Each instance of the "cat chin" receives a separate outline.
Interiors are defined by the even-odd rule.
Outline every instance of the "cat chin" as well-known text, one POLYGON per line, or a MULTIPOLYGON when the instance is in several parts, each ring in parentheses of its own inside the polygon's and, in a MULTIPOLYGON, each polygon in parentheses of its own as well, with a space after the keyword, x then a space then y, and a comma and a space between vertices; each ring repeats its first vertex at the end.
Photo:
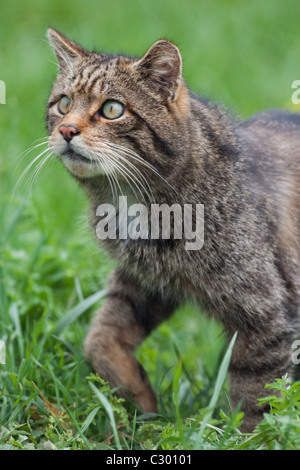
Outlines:
POLYGON ((65 167, 75 176, 87 178, 105 174, 105 172, 101 164, 92 160, 86 158, 79 155, 73 155, 65 154, 60 157, 65 167))

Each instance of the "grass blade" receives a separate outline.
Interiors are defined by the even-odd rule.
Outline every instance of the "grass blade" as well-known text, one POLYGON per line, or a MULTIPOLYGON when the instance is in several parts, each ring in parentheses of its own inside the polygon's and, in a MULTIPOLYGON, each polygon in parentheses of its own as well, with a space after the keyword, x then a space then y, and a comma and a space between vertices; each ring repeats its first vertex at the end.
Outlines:
POLYGON ((97 388, 93 383, 89 381, 89 384, 91 388, 94 392, 99 400, 103 406, 109 418, 116 443, 117 447, 118 450, 122 450, 122 449, 119 438, 115 419, 112 407, 106 398, 97 388))
POLYGON ((198 450, 200 448, 200 444, 204 430, 207 425, 208 421, 211 419, 213 411, 216 405, 222 389, 224 382, 226 378, 229 365, 233 348, 237 337, 237 331, 231 340, 231 341, 222 361, 219 371, 214 389, 214 391, 209 404, 208 411, 204 417, 202 421, 200 429, 195 443, 194 450, 198 450))
MULTIPOLYGON (((4 314, 6 310, 7 304, 7 297, 5 283, 5 275, 4 270, 2 264, 3 263, 0 257, 0 311, 4 314)), ((1 251, 1 246, 0 249, 1 251)))
POLYGON ((106 290, 102 290, 93 294, 82 301, 68 312, 67 314, 63 316, 57 324, 53 334, 59 335, 61 332, 73 322, 89 308, 93 305, 99 300, 103 298, 106 293, 106 290))
POLYGON ((19 310, 17 302, 13 302, 10 307, 9 310, 9 314, 12 321, 15 327, 15 334, 17 338, 19 349, 20 357, 23 358, 25 353, 24 348, 23 338, 21 324, 19 314, 19 310))

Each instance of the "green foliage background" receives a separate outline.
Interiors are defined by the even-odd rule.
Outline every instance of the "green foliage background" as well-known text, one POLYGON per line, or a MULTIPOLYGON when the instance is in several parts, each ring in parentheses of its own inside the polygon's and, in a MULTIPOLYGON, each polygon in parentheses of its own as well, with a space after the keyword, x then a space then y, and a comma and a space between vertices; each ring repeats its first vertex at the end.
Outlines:
MULTIPOLYGON (((184 76, 192 91, 221 102, 243 118, 263 109, 278 107, 298 110, 291 102, 291 83, 300 77, 300 37, 299 33, 300 3, 296 0, 255 0, 248 2, 237 0, 109 0, 37 1, 2 0, 0 7, 0 79, 6 83, 6 105, 0 105, 0 338, 6 341, 6 365, 0 365, 0 444, 6 448, 86 448, 101 447, 148 448, 163 440, 166 448, 192 446, 186 432, 203 417, 214 387, 217 372, 224 349, 221 327, 201 314, 194 305, 185 306, 147 340, 137 353, 158 391, 162 418, 147 425, 131 411, 128 416, 122 404, 112 397, 106 385, 99 385, 95 377, 87 378, 91 372, 82 357, 82 342, 94 311, 101 301, 97 300, 92 308, 86 308, 91 295, 104 288, 113 263, 96 245, 84 219, 87 202, 85 196, 57 161, 49 161, 32 185, 33 171, 29 171, 18 185, 18 179, 26 167, 38 154, 37 150, 21 156, 37 139, 46 136, 44 121, 46 101, 56 72, 55 59, 45 37, 47 27, 52 26, 89 49, 140 56, 159 38, 169 38, 179 46, 183 56, 184 76), (43 400, 41 393, 69 418, 53 415, 43 400), (124 431, 118 438, 109 417, 111 410, 124 431), (110 404, 105 406, 93 389, 97 384, 110 404), (61 323, 66 313, 68 322, 61 323)), ((240 435, 232 439, 240 418, 231 415, 230 427, 225 437, 216 431, 204 438, 207 448, 241 446, 240 435)), ((273 423, 267 423, 260 440, 253 437, 242 446, 262 447, 264 438, 270 447, 298 447, 298 440, 281 440, 268 431, 273 423)), ((293 408, 290 437, 298 426, 297 406, 293 408)), ((224 393, 219 397, 225 413, 230 414, 224 393)))

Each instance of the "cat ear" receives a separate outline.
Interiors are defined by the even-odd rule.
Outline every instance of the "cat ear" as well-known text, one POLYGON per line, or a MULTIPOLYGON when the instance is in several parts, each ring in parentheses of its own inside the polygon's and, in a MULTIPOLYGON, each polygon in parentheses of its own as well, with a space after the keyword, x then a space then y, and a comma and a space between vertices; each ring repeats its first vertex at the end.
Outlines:
POLYGON ((149 79, 149 83, 169 98, 174 99, 176 94, 176 90, 181 79, 182 73, 182 61, 179 49, 170 40, 159 40, 153 44, 144 57, 136 62, 136 66, 144 78, 149 79))
POLYGON ((58 60, 60 70, 72 69, 72 63, 77 59, 81 57, 86 57, 88 54, 88 52, 80 46, 74 42, 68 39, 63 35, 54 29, 49 27, 47 31, 47 36, 50 43, 53 48, 58 60))

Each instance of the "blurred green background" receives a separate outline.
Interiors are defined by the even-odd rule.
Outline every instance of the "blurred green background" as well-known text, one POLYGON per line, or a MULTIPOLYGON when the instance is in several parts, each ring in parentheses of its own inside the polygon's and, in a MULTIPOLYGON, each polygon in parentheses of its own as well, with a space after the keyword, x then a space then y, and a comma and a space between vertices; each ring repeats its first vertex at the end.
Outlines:
MULTIPOLYGON (((58 348, 57 338, 47 336, 65 312, 75 306, 80 299, 95 292, 102 286, 113 264, 104 254, 99 254, 84 218, 87 202, 85 196, 57 160, 49 161, 30 189, 34 166, 17 185, 21 173, 38 153, 38 149, 20 157, 38 139, 45 137, 45 110, 49 92, 57 69, 55 58, 46 39, 47 26, 52 26, 88 49, 142 56, 153 42, 161 38, 168 38, 178 45, 183 56, 184 76, 192 91, 222 103, 243 118, 266 108, 285 108, 300 110, 300 105, 294 107, 291 102, 291 83, 300 78, 300 2, 296 0, 253 0, 248 2, 239 0, 74 0, 70 1, 56 0, 0 0, 0 79, 6 83, 6 104, 0 104, 0 337, 8 342, 8 369, 18 373, 18 364, 26 354, 45 366, 42 370, 33 362, 28 364, 27 376, 41 387, 49 385, 47 396, 51 395, 53 371, 60 372, 64 384, 68 348, 58 348)), ((169 341, 173 342, 184 357, 185 365, 189 371, 199 373, 199 361, 201 357, 208 377, 212 378, 222 345, 220 329, 204 319, 198 322, 197 308, 189 306, 161 328, 139 353, 156 387, 160 388, 164 369, 176 364, 176 353, 170 354, 169 341)), ((83 315, 65 334, 73 348, 80 349, 90 319, 83 315)), ((18 420, 25 420, 22 406, 18 420)), ((209 401, 205 396, 203 406, 209 401)))

